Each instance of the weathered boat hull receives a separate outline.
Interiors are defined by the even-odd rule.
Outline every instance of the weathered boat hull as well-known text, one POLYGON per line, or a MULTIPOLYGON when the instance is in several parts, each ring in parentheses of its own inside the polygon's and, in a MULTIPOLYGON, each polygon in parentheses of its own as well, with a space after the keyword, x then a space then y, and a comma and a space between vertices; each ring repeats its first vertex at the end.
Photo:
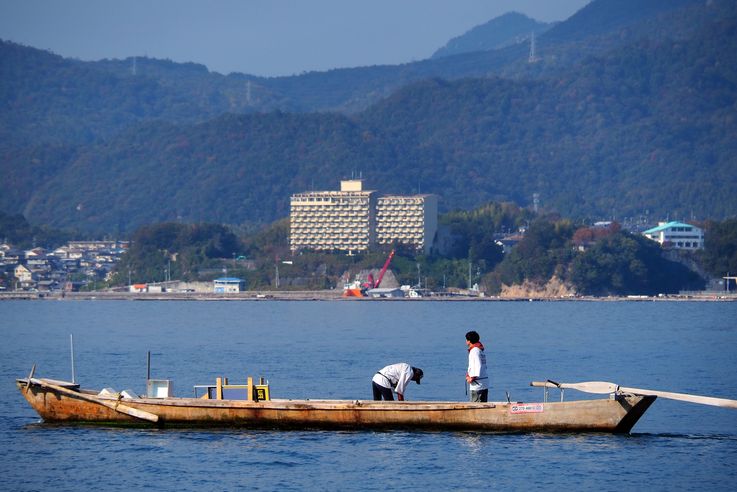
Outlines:
POLYGON ((42 384, 19 379, 17 385, 24 397, 46 422, 92 423, 105 424, 208 427, 213 426, 228 426, 270 428, 375 429, 463 430, 509 432, 594 432, 627 433, 657 397, 636 395, 617 395, 613 398, 603 399, 525 404, 513 403, 418 402, 380 402, 357 400, 276 400, 254 402, 235 400, 213 400, 190 398, 172 398, 158 399, 146 398, 118 400, 96 396, 94 391, 72 390, 58 391, 42 384), (132 409, 158 417, 156 424, 124 413, 123 408, 132 409))

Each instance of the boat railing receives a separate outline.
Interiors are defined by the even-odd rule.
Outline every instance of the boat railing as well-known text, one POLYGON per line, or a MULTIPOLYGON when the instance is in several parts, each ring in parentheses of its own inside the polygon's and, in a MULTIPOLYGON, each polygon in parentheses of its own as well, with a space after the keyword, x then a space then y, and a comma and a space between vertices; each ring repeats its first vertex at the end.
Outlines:
POLYGON ((529 386, 536 387, 543 387, 544 393, 543 402, 546 403, 549 401, 549 388, 555 388, 559 389, 560 393, 560 402, 564 402, 564 397, 565 387, 561 384, 551 380, 548 380, 544 382, 531 382, 529 386))

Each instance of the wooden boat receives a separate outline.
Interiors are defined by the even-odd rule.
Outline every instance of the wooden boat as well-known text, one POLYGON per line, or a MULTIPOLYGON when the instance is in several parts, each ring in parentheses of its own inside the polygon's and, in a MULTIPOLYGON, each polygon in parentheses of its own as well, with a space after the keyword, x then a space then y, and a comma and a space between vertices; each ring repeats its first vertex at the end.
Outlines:
POLYGON ((479 403, 444 401, 383 402, 359 400, 295 400, 277 399, 261 401, 169 397, 163 398, 138 397, 122 398, 119 394, 101 395, 99 391, 81 389, 78 384, 30 377, 15 381, 23 396, 46 422, 90 423, 101 424, 208 427, 225 426, 269 428, 328 429, 392 429, 459 430, 510 432, 591 432, 628 433, 657 396, 614 392, 608 398, 573 401, 527 403, 513 402, 479 403))

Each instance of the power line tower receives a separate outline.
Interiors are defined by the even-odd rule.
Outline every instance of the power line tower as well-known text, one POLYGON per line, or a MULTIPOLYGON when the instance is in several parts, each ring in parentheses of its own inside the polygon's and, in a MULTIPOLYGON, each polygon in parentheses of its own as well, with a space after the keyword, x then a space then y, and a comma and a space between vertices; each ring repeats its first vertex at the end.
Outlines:
POLYGON ((536 54, 536 44, 535 33, 533 32, 531 33, 530 42, 530 50, 528 59, 528 63, 535 63, 539 61, 540 60, 538 56, 536 54))
POLYGON ((539 209, 540 195, 539 193, 533 193, 533 209, 535 213, 536 214, 537 214, 539 209))

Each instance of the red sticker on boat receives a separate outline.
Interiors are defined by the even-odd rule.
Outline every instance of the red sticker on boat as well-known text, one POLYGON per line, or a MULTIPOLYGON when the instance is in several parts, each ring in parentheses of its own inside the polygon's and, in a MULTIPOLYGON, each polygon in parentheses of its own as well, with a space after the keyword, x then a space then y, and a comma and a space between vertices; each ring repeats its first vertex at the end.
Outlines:
POLYGON ((514 414, 525 413, 542 413, 544 410, 544 405, 541 403, 536 403, 534 404, 515 404, 511 405, 510 409, 510 413, 514 414))

